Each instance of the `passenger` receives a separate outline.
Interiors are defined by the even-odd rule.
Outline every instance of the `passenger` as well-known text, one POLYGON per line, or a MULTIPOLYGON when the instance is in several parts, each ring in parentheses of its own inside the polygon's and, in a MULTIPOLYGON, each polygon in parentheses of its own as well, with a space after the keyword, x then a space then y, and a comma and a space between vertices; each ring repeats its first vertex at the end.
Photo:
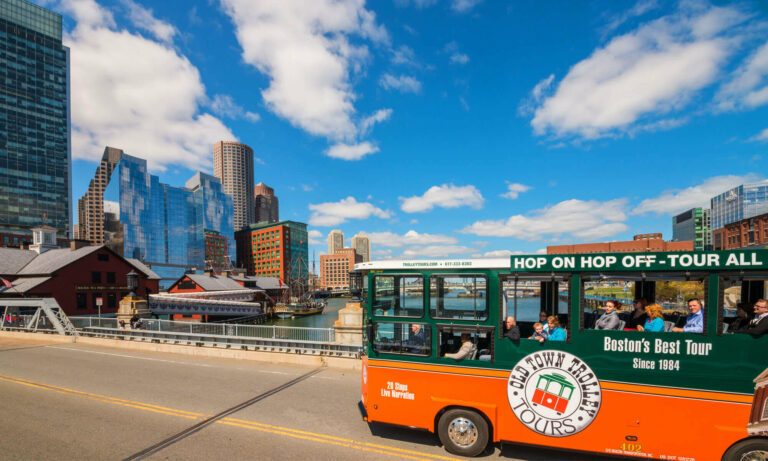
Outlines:
POLYGON ((748 327, 750 322, 748 314, 744 308, 744 305, 740 303, 737 308, 736 312, 737 316, 729 325, 729 331, 734 332, 744 329, 748 327))
POLYGON ((754 305, 755 317, 746 328, 739 330, 739 333, 747 333, 754 337, 758 337, 768 333, 768 300, 764 299, 759 299, 754 305))
POLYGON ((544 328, 544 331, 548 331, 549 326, 548 325, 548 315, 546 311, 541 311, 540 314, 540 319, 539 321, 543 324, 544 328))
POLYGON ((472 341, 470 333, 462 333, 461 338, 462 344, 460 349, 455 353, 445 353, 444 357, 450 358, 459 361, 467 358, 471 358, 476 350, 476 347, 472 341))
POLYGON ((560 325, 558 317, 553 315, 554 316, 549 316, 547 320, 549 328, 546 330, 548 334, 548 341, 566 341, 566 332, 560 325))
POLYGON ((703 333, 703 312, 700 300, 696 298, 688 299, 688 308, 691 314, 687 316, 685 326, 681 328, 680 327, 676 327, 671 330, 675 332, 703 333))
POLYGON ((618 301, 608 300, 605 305, 605 312, 596 322, 595 329, 602 330, 619 330, 621 323, 621 319, 619 318, 617 310, 620 309, 621 305, 618 301))
POLYGON ((519 328, 516 324, 515 318, 509 315, 506 319, 504 327, 504 337, 508 338, 514 342, 520 341, 520 332, 519 328))
POLYGON ((625 326, 625 329, 630 330, 636 330, 638 326, 643 326, 648 318, 648 316, 646 313, 646 305, 648 304, 645 298, 636 298, 633 302, 634 311, 631 313, 625 326))
POLYGON ((534 332, 530 339, 538 340, 539 342, 543 342, 548 339, 548 333, 544 329, 543 323, 536 322, 533 326, 534 328, 534 332))
POLYGON ((665 330, 665 325, 662 314, 662 307, 657 303, 653 303, 645 307, 645 313, 648 315, 644 325, 637 325, 636 329, 639 331, 662 332, 665 330))
POLYGON ((407 349, 406 347, 407 352, 417 354, 421 354, 425 352, 425 335, 423 325, 419 324, 412 324, 411 327, 412 334, 410 338, 406 341, 407 349))

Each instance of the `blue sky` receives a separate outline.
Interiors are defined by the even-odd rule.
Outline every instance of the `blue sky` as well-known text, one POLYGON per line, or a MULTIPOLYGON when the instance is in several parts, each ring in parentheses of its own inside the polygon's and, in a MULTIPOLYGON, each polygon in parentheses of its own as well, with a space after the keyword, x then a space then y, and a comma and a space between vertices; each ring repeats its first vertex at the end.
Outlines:
POLYGON ((505 256, 512 252, 536 252, 551 244, 623 240, 637 233, 660 232, 671 239, 671 216, 693 206, 707 205, 709 197, 744 181, 764 181, 768 142, 768 2, 565 1, 413 0, 266 1, 226 0, 149 2, 138 0, 49 0, 42 3, 65 17, 65 41, 72 53, 73 197, 82 196, 106 144, 147 159, 161 181, 180 186, 197 170, 212 172, 211 145, 221 139, 235 139, 254 147, 257 178, 277 190, 281 217, 310 223, 311 249, 324 254, 329 230, 340 228, 348 239, 361 230, 371 235, 375 258, 462 257, 505 256))

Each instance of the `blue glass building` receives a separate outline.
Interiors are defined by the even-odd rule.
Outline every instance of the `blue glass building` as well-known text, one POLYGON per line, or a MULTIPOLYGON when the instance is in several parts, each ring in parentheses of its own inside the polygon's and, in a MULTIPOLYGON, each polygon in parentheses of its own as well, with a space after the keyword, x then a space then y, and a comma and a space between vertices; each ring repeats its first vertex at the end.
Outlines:
POLYGON ((45 223, 57 229, 61 237, 69 236, 71 222, 70 120, 69 87, 69 49, 62 45, 62 19, 60 15, 25 0, 1 0, 0 8, 0 232, 7 233, 31 234, 31 228, 45 223))
POLYGON ((731 223, 756 216, 761 214, 768 213, 768 182, 744 184, 736 187, 716 196, 711 199, 711 226, 712 230, 719 229, 731 223))
POLYGON ((181 277, 187 270, 202 270, 205 266, 205 244, 204 229, 209 228, 225 235, 232 242, 234 237, 232 198, 222 192, 221 185, 216 178, 198 173, 187 183, 194 188, 176 187, 160 183, 157 176, 149 174, 146 160, 123 154, 112 175, 104 194, 104 231, 106 244, 115 251, 124 256, 138 259, 148 265, 161 277, 160 286, 165 289, 181 277))

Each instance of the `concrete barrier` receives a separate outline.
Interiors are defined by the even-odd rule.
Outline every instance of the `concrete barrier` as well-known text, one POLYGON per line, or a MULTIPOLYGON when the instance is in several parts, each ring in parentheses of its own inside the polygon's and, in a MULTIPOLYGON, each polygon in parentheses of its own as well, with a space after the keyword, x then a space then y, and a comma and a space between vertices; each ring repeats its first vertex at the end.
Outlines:
POLYGON ((332 368, 351 370, 361 370, 361 361, 358 359, 275 352, 269 352, 229 348, 203 347, 146 342, 142 341, 123 340, 88 337, 80 337, 35 333, 0 331, 0 337, 27 340, 43 341, 53 343, 75 343, 120 349, 177 354, 200 357, 221 358, 241 360, 249 360, 277 364, 288 364, 317 367, 324 366, 332 368))

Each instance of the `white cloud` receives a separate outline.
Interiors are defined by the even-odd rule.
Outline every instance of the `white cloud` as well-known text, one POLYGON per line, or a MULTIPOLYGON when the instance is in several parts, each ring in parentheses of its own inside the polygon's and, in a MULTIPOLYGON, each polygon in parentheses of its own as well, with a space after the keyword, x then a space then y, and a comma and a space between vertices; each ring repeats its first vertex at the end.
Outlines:
POLYGON ((311 245, 320 245, 326 243, 322 240, 323 236, 322 232, 314 229, 308 231, 308 244, 311 245))
POLYGON ((452 63, 464 65, 468 63, 470 59, 467 54, 459 53, 455 53, 450 56, 450 62, 452 63))
POLYGON ((309 221, 309 225, 322 227, 340 225, 350 219, 365 219, 374 216, 384 219, 390 218, 391 213, 366 202, 357 202, 355 198, 350 196, 337 202, 329 202, 317 204, 310 204, 309 208, 312 212, 309 221))
POLYGON ((453 184, 443 184, 443 185, 430 187, 423 195, 404 198, 400 197, 402 210, 407 213, 413 213, 431 211, 434 207, 451 208, 466 206, 478 209, 482 207, 484 200, 480 192, 473 185, 461 186, 456 186, 453 184))
POLYGON ((750 141, 768 141, 768 128, 767 128, 762 131, 750 139, 750 141))
POLYGON ((171 43, 178 30, 173 26, 154 17, 153 10, 145 8, 131 0, 121 0, 128 10, 128 18, 135 26, 149 32, 157 39, 166 43, 171 43))
POLYGON ((412 2, 415 7, 419 8, 423 8, 431 6, 435 4, 439 0, 395 0, 396 6, 401 7, 406 7, 412 2))
POLYGON ((421 82, 411 76, 403 75, 396 77, 386 72, 381 78, 379 82, 380 86, 387 90, 397 90, 403 93, 419 93, 421 90, 421 82))
POLYGON ((392 109, 386 108, 388 109, 380 109, 370 116, 366 117, 361 121, 360 126, 360 132, 365 135, 370 132, 375 124, 380 123, 389 119, 392 113, 392 109))
POLYGON ((268 108, 279 116, 311 134, 325 137, 336 142, 351 142, 359 135, 354 120, 355 113, 354 102, 356 96, 350 82, 351 73, 359 73, 370 54, 366 45, 353 43, 351 39, 356 38, 386 45, 390 42, 386 29, 376 23, 375 14, 365 8, 362 0, 315 0, 308 2, 280 0, 269 0, 254 2, 250 0, 222 0, 225 9, 236 27, 236 36, 242 48, 242 59, 270 78, 269 86, 261 94, 268 108))
POLYGON ((482 254, 481 258, 504 258, 508 257, 512 255, 518 255, 524 253, 520 251, 500 250, 490 251, 482 254))
POLYGON ((505 193, 499 196, 510 199, 517 199, 520 193, 526 192, 533 187, 518 183, 509 183, 508 186, 508 191, 505 193))
POLYGON ((639 0, 633 7, 618 15, 612 17, 609 23, 604 27, 603 32, 604 34, 608 34, 612 32, 630 19, 643 15, 650 11, 656 9, 660 6, 657 0, 639 0))
POLYGON ((412 48, 411 48, 406 45, 402 45, 395 49, 391 50, 392 54, 391 61, 393 64, 400 65, 412 65, 417 66, 415 54, 412 48))
POLYGON ((420 257, 429 258, 442 258, 459 255, 465 255, 473 253, 478 250, 466 246, 448 245, 431 245, 433 246, 415 247, 411 247, 403 251, 402 256, 404 258, 416 258, 420 257))
POLYGON ((469 11, 477 5, 483 1, 481 0, 451 0, 451 9, 456 12, 460 13, 464 13, 469 11))
POLYGON ((768 42, 766 42, 742 63, 734 73, 730 81, 723 85, 716 97, 719 110, 726 110, 749 109, 768 104, 768 42))
POLYGON ((748 174, 743 176, 732 175, 718 176, 706 179, 701 184, 680 190, 671 190, 665 191, 657 197, 643 200, 632 212, 633 215, 649 213, 654 213, 658 215, 673 215, 695 207, 709 207, 711 198, 741 184, 757 181, 761 178, 755 174, 748 174))
POLYGON ((616 199, 604 202, 596 201, 585 201, 573 199, 564 201, 552 206, 533 211, 528 215, 514 215, 505 220, 493 220, 477 221, 459 232, 483 236, 509 237, 530 241, 539 240, 549 237, 568 234, 579 239, 596 239, 608 237, 628 230, 629 228, 624 222, 627 218, 625 211, 627 199, 616 199))
POLYGON ((450 245, 458 243, 458 238, 440 234, 429 234, 425 233, 421 234, 413 230, 410 230, 402 235, 390 232, 376 232, 368 234, 372 243, 377 246, 394 247, 400 247, 408 245, 450 245))
POLYGON ((241 106, 237 104, 231 96, 216 94, 210 104, 211 110, 219 116, 231 119, 236 119, 243 118, 252 122, 257 122, 260 120, 260 116, 256 113, 247 111, 241 106))
POLYGON ((74 158, 98 161, 106 145, 122 148, 128 153, 147 159, 151 169, 162 169, 171 164, 182 164, 192 169, 208 169, 211 164, 211 144, 217 140, 236 140, 235 135, 215 116, 199 111, 207 99, 198 69, 169 45, 121 30, 117 30, 111 13, 91 0, 66 0, 59 3, 60 10, 70 14, 76 22, 74 30, 64 36, 64 43, 71 48, 72 145, 74 158))
POLYGON ((654 118, 685 107, 697 92, 717 80, 724 62, 734 48, 733 28, 747 18, 734 7, 688 8, 684 5, 678 12, 648 23, 627 34, 615 37, 605 46, 594 51, 591 56, 573 66, 558 85, 554 94, 541 102, 536 108, 531 124, 536 135, 550 134, 558 137, 576 137, 591 139, 623 133, 637 123, 652 123, 654 118))
POLYGON ((356 144, 349 144, 339 143, 332 146, 326 151, 326 155, 330 157, 346 160, 358 160, 366 155, 375 153, 379 151, 379 148, 367 141, 356 144))

